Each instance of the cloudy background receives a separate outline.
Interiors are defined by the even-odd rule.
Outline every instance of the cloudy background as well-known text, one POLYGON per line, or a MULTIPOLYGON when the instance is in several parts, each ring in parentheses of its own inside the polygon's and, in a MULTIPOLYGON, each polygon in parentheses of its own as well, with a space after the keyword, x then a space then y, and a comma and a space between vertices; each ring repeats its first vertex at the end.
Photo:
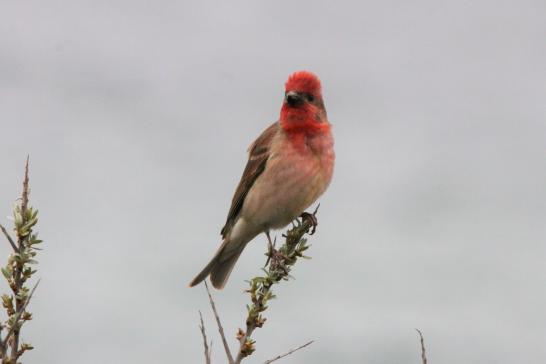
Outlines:
MULTIPOLYGON (((37 348, 24 356, 24 363, 202 363, 202 341, 197 327, 199 310, 203 310, 217 364, 225 360, 202 285, 189 290, 187 283, 215 252, 230 200, 245 163, 245 150, 252 140, 278 116, 285 78, 295 70, 310 69, 322 78, 326 104, 336 139, 337 163, 333 182, 321 202, 318 233, 311 238, 313 260, 300 263, 293 272, 297 279, 278 288, 279 299, 271 303, 266 326, 256 333, 257 351, 248 362, 258 363, 314 338, 315 344, 283 361, 287 363, 420 363, 416 327, 424 331, 430 363, 546 363, 546 2, 542 1, 372 1, 336 3, 329 1, 235 1, 199 2, 178 1, 3 1, 0 5, 0 214, 3 225, 20 190, 24 158, 31 154, 32 204, 40 209, 39 231, 45 241, 38 271, 42 281, 30 307, 36 318, 25 327, 23 337, 37 348)), ((261 236, 246 249, 226 289, 215 294, 229 337, 243 324, 246 300, 244 280, 259 272, 264 260, 265 240, 261 236)), ((8 255, 8 244, 0 244, 2 261, 8 255)))

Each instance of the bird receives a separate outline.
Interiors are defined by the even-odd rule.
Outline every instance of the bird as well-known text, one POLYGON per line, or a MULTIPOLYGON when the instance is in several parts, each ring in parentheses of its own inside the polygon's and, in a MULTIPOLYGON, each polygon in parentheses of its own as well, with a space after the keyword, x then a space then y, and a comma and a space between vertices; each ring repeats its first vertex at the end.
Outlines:
POLYGON ((335 159, 334 142, 322 95, 321 81, 314 73, 307 71, 297 71, 290 75, 285 83, 285 91, 279 119, 264 130, 248 149, 248 161, 234 194, 225 225, 221 230, 222 243, 210 261, 190 283, 191 288, 209 277, 213 287, 220 290, 224 287, 237 261, 246 245, 261 233, 265 233, 271 245, 270 230, 283 228, 298 217, 324 193, 332 179, 335 159))

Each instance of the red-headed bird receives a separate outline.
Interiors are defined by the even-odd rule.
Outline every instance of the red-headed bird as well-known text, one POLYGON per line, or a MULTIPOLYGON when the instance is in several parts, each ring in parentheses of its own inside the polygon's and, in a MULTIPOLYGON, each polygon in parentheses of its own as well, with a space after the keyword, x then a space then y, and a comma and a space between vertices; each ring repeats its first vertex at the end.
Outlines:
POLYGON ((213 286, 218 289, 223 288, 235 264, 244 248, 254 237, 263 232, 269 237, 270 229, 281 229, 299 216, 325 191, 332 178, 335 157, 333 147, 334 143, 322 96, 320 80, 312 72, 300 71, 291 75, 285 84, 285 95, 280 114, 280 119, 267 128, 249 147, 249 158, 241 179, 235 192, 225 225, 221 231, 223 242, 212 259, 200 273, 190 282, 190 287, 198 284, 209 276, 213 286))

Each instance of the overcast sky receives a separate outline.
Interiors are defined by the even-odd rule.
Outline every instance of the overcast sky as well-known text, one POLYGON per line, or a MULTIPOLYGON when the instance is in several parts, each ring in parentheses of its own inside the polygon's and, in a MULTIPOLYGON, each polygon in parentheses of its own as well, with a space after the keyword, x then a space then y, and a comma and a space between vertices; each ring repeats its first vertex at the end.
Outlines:
MULTIPOLYGON (((546 363, 546 1, 502 1, 241 1, 3 1, 0 5, 0 214, 3 225, 20 190, 25 155, 31 154, 31 204, 40 210, 38 229, 45 242, 37 275, 43 279, 30 306, 36 318, 24 327, 23 338, 37 348, 23 357, 25 363, 87 364, 202 363, 202 341, 197 327, 199 310, 203 311, 217 364, 225 361, 203 286, 189 289, 186 284, 203 267, 221 242, 219 233, 246 160, 246 148, 261 131, 278 118, 286 77, 295 70, 308 69, 321 76, 329 118, 334 127, 337 159, 332 185, 321 199, 318 232, 310 239, 312 260, 299 263, 293 272, 296 279, 276 289, 279 299, 271 302, 265 327, 256 332, 257 350, 249 361, 256 364, 311 339, 316 343, 287 359, 283 363, 419 363, 418 327, 424 332, 430 363, 546 363)), ((247 299, 244 280, 258 273, 264 262, 265 240, 261 235, 246 248, 226 288, 214 294, 233 347, 235 329, 243 324, 247 299)), ((0 243, 0 259, 5 262, 9 245, 0 243)))

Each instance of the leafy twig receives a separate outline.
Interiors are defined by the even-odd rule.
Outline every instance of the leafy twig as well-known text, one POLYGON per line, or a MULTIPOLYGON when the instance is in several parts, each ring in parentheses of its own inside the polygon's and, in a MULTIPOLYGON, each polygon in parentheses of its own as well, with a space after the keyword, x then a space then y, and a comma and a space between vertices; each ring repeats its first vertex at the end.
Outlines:
MULTIPOLYGON (((40 282, 40 280, 38 280, 34 285, 24 304, 18 312, 16 312, 14 321, 16 322, 18 321, 28 305, 36 289, 40 282)), ((1 349, 4 353, 10 338, 14 332, 16 325, 12 325, 9 330, 6 336, 2 341, 0 345, 2 349, 1 349)))
MULTIPOLYGON (((29 192, 28 185, 29 181, 28 170, 29 159, 27 155, 25 167, 25 173, 23 181, 23 190, 21 200, 20 211, 21 221, 20 225, 23 229, 25 224, 24 225, 28 204, 28 196, 29 192)), ((18 263, 16 258, 16 262, 14 278, 15 288, 14 292, 16 299, 16 311, 20 312, 25 302, 19 297, 18 299, 19 292, 22 288, 22 276, 21 278, 24 263, 20 260, 18 263)), ((19 356, 18 351, 20 335, 20 328, 17 327, 18 319, 15 323, 14 335, 11 353, 11 359, 16 362, 19 356)), ((24 247, 25 237, 28 236, 27 231, 20 231, 17 225, 17 212, 15 215, 15 221, 17 233, 17 251, 19 255, 24 247)))
POLYGON ((250 295, 252 303, 247 306, 248 313, 246 321, 246 330, 239 329, 237 333, 237 338, 239 341, 239 351, 234 363, 239 364, 246 357, 252 354, 255 349, 255 342, 251 337, 255 329, 263 326, 266 320, 261 314, 268 309, 267 304, 269 300, 275 298, 275 296, 272 291, 272 286, 283 280, 288 280, 290 277, 290 272, 292 267, 300 257, 304 257, 303 252, 308 249, 307 240, 302 237, 312 229, 313 234, 317 223, 316 211, 312 214, 306 214, 302 215, 301 223, 298 219, 292 229, 288 230, 284 236, 286 241, 278 250, 273 247, 269 247, 268 258, 268 263, 264 269, 265 275, 256 277, 249 281, 250 287, 247 291, 250 295))
POLYGON ((14 207, 13 211, 14 229, 16 236, 16 240, 12 239, 6 229, 2 225, 0 228, 14 251, 9 257, 7 264, 1 271, 12 291, 11 295, 7 294, 1 295, 2 305, 6 311, 8 318, 5 322, 0 323, 0 329, 8 328, 8 334, 0 341, 0 356, 3 364, 17 364, 19 358, 25 351, 34 349, 31 345, 26 343, 20 344, 20 331, 23 323, 32 319, 32 313, 25 311, 38 284, 37 282, 31 290, 24 285, 33 275, 36 271, 31 266, 37 263, 34 259, 38 249, 36 245, 41 243, 33 229, 38 220, 38 211, 29 206, 29 160, 27 156, 23 184, 23 189, 21 197, 14 207), (8 347, 12 349, 8 355, 8 347))
POLYGON ((285 353, 277 356, 277 357, 270 359, 264 362, 264 364, 269 364, 273 362, 289 355, 295 352, 296 351, 306 347, 314 342, 315 341, 310 341, 296 348, 292 349, 285 353))

